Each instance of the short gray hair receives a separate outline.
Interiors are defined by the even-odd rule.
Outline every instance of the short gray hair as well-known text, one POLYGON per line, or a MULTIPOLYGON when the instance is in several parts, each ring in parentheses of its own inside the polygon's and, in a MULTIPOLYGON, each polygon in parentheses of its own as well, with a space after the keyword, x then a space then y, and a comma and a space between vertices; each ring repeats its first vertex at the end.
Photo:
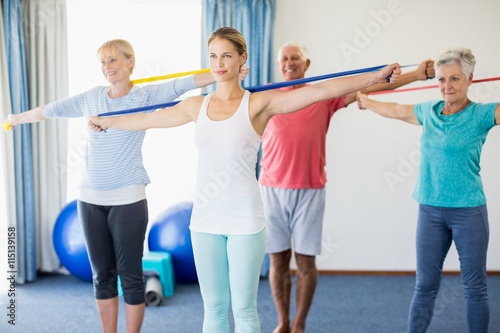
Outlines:
POLYGON ((280 62, 282 50, 286 47, 297 47, 305 61, 310 60, 309 53, 306 47, 299 43, 294 41, 291 41, 286 43, 281 46, 278 52, 277 61, 280 62))
POLYGON ((462 47, 454 47, 448 49, 440 54, 435 61, 435 69, 439 68, 441 65, 456 64, 462 68, 462 72, 468 77, 473 73, 476 62, 475 56, 472 53, 470 49, 462 47))

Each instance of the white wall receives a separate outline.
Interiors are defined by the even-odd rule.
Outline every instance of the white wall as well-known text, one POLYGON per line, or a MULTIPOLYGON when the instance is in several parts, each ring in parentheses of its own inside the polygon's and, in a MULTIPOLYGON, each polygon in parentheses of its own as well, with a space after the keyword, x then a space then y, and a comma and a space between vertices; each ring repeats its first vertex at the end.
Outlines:
MULTIPOLYGON (((327 206, 324 227, 322 255, 318 257, 318 267, 323 270, 391 270, 402 271, 415 269, 414 239, 416 222, 417 204, 411 197, 417 174, 418 156, 418 142, 422 128, 377 116, 369 111, 361 111, 353 104, 333 116, 327 143, 327 206), (391 184, 386 178, 387 173, 401 177, 400 182, 391 184)), ((500 2, 492 0, 469 1, 465 0, 365 0, 361 1, 333 0, 277 0, 276 30, 274 46, 275 53, 281 44, 290 40, 299 41, 308 47, 313 62, 307 76, 312 76, 385 64, 396 61, 402 64, 414 64, 428 58, 434 58, 448 46, 465 46, 472 50, 477 60, 475 79, 500 76, 498 57, 500 50, 498 41, 500 2)), ((488 201, 490 224, 490 239, 488 265, 490 271, 500 271, 500 177, 494 172, 500 168, 500 128, 493 128, 483 149, 481 172, 488 201)), ((436 88, 412 92, 378 95, 378 99, 412 104, 441 97, 436 88)), ((469 98, 481 102, 500 101, 500 83, 493 82, 471 85, 469 98)), ((445 263, 445 270, 459 271, 458 256, 453 245, 445 263)), ((416 83, 411 86, 437 84, 436 80, 416 83)), ((276 70, 274 82, 281 78, 276 70)))

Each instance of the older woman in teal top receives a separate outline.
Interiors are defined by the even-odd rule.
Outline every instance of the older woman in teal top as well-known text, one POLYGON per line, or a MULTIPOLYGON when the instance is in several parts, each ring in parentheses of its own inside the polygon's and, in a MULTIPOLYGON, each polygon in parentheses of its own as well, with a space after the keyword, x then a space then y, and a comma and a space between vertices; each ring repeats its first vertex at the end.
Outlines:
POLYGON ((440 285, 443 263, 453 240, 459 255, 461 274, 467 305, 467 320, 470 333, 483 333, 488 331, 489 319, 489 308, 487 288, 486 261, 489 236, 489 228, 486 201, 480 175, 480 159, 482 147, 491 128, 500 123, 500 108, 499 103, 484 104, 473 102, 467 96, 468 88, 472 82, 475 58, 471 51, 465 48, 454 48, 444 52, 435 60, 436 72, 443 100, 431 101, 415 105, 405 105, 375 101, 367 98, 365 94, 358 93, 358 106, 362 109, 369 109, 385 117, 397 119, 423 127, 421 142, 421 159, 419 175, 413 197, 419 204, 419 209, 416 238, 417 262, 417 271, 415 291, 409 313, 408 333, 426 332, 432 318, 436 296, 440 285))

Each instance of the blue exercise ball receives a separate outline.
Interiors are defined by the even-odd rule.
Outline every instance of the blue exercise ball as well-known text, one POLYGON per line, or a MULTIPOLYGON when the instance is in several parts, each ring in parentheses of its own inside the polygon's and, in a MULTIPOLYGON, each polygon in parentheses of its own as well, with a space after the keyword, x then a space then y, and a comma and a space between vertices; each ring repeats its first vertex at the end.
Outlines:
POLYGON ((165 251, 171 253, 176 281, 180 283, 192 283, 198 281, 194 260, 189 226, 192 212, 193 203, 188 201, 186 202, 180 202, 168 208, 159 214, 153 222, 148 235, 148 246, 150 251, 165 251))
POLYGON ((92 282, 92 272, 83 234, 77 212, 77 201, 75 200, 66 205, 60 213, 55 223, 53 231, 53 244, 57 255, 62 265, 73 275, 85 281, 92 282))

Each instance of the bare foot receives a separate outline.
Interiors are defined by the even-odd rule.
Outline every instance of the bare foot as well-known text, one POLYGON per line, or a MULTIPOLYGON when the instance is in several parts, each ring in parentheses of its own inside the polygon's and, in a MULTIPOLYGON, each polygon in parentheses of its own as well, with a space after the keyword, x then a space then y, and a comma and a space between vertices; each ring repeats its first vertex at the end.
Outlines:
POLYGON ((303 326, 297 327, 293 326, 290 332, 291 333, 305 333, 305 326, 303 326))
POLYGON ((272 333, 290 333, 290 329, 289 329, 288 325, 278 325, 273 331, 272 333))

